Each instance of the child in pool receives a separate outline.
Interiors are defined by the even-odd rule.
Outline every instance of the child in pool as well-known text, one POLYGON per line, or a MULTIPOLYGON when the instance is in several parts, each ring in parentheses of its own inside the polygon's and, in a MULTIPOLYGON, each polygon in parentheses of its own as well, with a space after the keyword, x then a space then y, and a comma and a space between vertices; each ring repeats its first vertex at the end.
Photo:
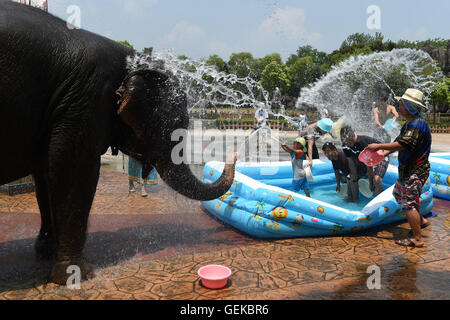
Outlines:
POLYGON ((303 160, 305 159, 306 151, 306 140, 303 138, 296 138, 293 144, 293 150, 284 143, 280 146, 291 155, 291 158, 293 170, 293 179, 292 184, 295 192, 297 192, 303 189, 307 197, 310 197, 310 191, 308 183, 306 177, 306 173, 303 167, 303 160))

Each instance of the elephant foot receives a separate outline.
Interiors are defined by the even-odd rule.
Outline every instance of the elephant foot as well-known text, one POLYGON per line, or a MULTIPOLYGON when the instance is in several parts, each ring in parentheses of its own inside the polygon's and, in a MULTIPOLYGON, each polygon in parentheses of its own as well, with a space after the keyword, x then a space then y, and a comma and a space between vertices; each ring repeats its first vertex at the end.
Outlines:
POLYGON ((62 285, 67 285, 67 286, 79 284, 81 281, 90 279, 94 278, 94 274, 93 269, 84 259, 80 258, 73 258, 73 259, 58 261, 54 266, 51 273, 50 277, 50 281, 57 284, 62 285))
POLYGON ((35 249, 36 255, 38 259, 50 260, 56 258, 56 251, 57 247, 56 243, 51 236, 45 235, 40 234, 37 239, 35 245, 35 249))

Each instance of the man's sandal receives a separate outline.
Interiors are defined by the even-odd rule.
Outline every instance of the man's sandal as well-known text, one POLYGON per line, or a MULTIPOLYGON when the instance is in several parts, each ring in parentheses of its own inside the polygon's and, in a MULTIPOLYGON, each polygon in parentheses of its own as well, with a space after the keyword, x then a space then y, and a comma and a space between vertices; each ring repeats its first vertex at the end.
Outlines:
POLYGON ((401 246, 410 247, 422 248, 424 246, 422 245, 416 245, 410 238, 406 238, 401 240, 396 240, 395 243, 401 246))

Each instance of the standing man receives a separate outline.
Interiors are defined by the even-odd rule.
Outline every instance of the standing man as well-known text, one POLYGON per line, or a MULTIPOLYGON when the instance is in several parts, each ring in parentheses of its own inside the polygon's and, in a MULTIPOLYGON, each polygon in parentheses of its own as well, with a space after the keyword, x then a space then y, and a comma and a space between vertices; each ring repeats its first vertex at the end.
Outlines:
POLYGON ((299 134, 305 130, 308 125, 308 118, 304 109, 301 109, 297 121, 299 134))
POLYGON ((384 143, 388 143, 391 142, 391 138, 389 134, 383 127, 387 120, 390 119, 396 120, 399 116, 394 106, 388 104, 389 97, 389 93, 385 92, 380 94, 378 99, 378 103, 373 110, 373 114, 376 126, 374 134, 375 139, 384 143))
POLYGON ((398 161, 398 168, 399 176, 394 189, 393 194, 397 202, 402 206, 402 210, 405 212, 412 231, 412 238, 408 237, 402 240, 396 241, 396 243, 403 246, 418 247, 423 247, 424 244, 421 233, 421 228, 425 228, 429 225, 428 221, 420 215, 420 197, 423 187, 429 176, 430 168, 430 164, 428 160, 431 149, 431 143, 432 139, 429 127, 425 120, 421 117, 423 112, 429 110, 423 103, 423 93, 415 89, 407 89, 405 93, 402 97, 396 97, 399 102, 399 109, 401 114, 405 117, 407 121, 401 129, 400 134, 393 143, 379 144, 370 144, 367 149, 374 151, 383 150, 386 156, 399 150, 398 161))
POLYGON ((267 120, 269 116, 267 111, 264 107, 264 104, 261 103, 260 106, 255 113, 256 127, 254 130, 257 130, 265 126, 266 126, 266 120, 267 120))
POLYGON ((154 186, 158 184, 157 172, 154 167, 147 177, 142 177, 142 164, 137 160, 129 156, 128 170, 129 188, 129 194, 136 191, 134 184, 134 182, 138 183, 141 187, 141 197, 147 197, 146 186, 154 186))

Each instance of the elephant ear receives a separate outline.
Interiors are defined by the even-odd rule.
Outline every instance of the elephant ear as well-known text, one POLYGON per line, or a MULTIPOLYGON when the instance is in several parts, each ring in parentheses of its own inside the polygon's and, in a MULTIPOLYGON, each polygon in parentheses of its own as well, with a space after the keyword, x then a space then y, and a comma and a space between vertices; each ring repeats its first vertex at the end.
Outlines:
POLYGON ((119 106, 118 114, 126 124, 131 127, 138 138, 142 137, 145 130, 146 120, 152 112, 151 108, 158 108, 154 105, 158 98, 161 94, 161 90, 167 85, 168 77, 167 75, 159 71, 153 70, 139 70, 129 74, 123 81, 116 93, 120 98, 118 102, 119 106))

